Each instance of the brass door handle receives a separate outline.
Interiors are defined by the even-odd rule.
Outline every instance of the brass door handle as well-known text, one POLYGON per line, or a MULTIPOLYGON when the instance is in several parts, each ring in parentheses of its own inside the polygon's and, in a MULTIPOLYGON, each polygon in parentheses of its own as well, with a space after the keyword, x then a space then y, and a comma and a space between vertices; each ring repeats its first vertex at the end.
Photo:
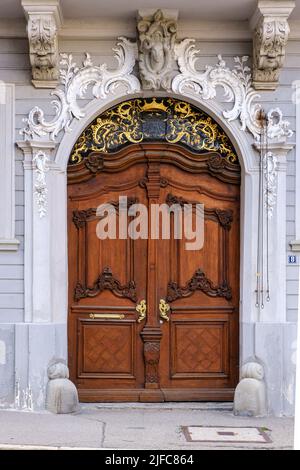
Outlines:
POLYGON ((147 313, 147 307, 146 300, 142 299, 139 304, 136 306, 136 310, 139 314, 137 321, 139 323, 143 321, 146 317, 147 313))
POLYGON ((169 320, 168 312, 170 311, 170 306, 164 299, 160 299, 159 305, 160 317, 168 322, 169 320))

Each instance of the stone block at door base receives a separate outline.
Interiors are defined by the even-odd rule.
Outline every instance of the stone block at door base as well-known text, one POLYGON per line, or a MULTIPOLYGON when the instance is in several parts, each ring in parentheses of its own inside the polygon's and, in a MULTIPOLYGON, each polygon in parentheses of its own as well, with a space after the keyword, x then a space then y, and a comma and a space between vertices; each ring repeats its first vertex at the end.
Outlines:
POLYGON ((48 370, 47 370, 49 381, 47 385, 46 398, 46 409, 51 412, 58 414, 66 414, 75 412, 79 409, 78 395, 76 387, 69 379, 69 371, 64 360, 59 359, 55 359, 49 363, 48 370))
POLYGON ((58 414, 67 414, 72 413, 77 411, 79 407, 78 402, 78 397, 77 390, 74 384, 68 379, 64 378, 65 379, 57 379, 49 381, 47 386, 46 401, 46 409, 51 412, 58 414))
POLYGON ((241 376, 242 378, 236 388, 234 398, 234 414, 244 416, 254 416, 252 417, 264 416, 267 414, 266 401, 266 389, 264 381, 264 373, 263 368, 260 364, 253 362, 243 365, 241 376))

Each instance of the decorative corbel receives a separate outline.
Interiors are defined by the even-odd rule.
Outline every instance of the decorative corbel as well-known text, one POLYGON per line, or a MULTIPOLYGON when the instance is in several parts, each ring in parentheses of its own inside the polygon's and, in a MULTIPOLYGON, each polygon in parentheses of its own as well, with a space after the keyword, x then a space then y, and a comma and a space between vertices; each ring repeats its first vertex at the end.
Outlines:
POLYGON ((138 33, 139 67, 143 89, 158 90, 162 89, 170 91, 173 68, 175 57, 175 48, 177 29, 177 22, 178 12, 174 10, 139 10, 138 15, 137 27, 138 33))
POLYGON ((22 0, 22 4, 27 20, 27 28, 29 43, 30 62, 32 67, 32 83, 37 88, 57 88, 59 76, 58 31, 62 24, 62 15, 59 0, 22 0))
POLYGON ((275 90, 278 84, 280 71, 283 66, 285 57, 285 48, 287 43, 290 30, 288 22, 288 19, 295 6, 295 1, 267 0, 259 0, 257 9, 249 23, 253 31, 253 85, 256 90, 275 90))

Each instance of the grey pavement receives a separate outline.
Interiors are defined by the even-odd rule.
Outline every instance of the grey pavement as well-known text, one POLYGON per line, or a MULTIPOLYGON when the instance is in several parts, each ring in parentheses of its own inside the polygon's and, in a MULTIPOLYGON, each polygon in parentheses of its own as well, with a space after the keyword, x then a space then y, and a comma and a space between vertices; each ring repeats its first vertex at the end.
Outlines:
POLYGON ((293 443, 293 418, 276 418, 272 417, 262 418, 234 417, 231 404, 175 403, 151 404, 101 404, 82 404, 80 412, 70 415, 56 415, 46 412, 35 413, 31 412, 8 410, 0 410, 0 450, 15 448, 51 448, 55 449, 70 448, 101 449, 145 449, 169 450, 216 449, 280 449, 285 450, 292 449, 293 443), (212 443, 187 442, 181 427, 190 425, 207 426, 243 426, 260 427, 266 429, 273 442, 264 444, 212 443))

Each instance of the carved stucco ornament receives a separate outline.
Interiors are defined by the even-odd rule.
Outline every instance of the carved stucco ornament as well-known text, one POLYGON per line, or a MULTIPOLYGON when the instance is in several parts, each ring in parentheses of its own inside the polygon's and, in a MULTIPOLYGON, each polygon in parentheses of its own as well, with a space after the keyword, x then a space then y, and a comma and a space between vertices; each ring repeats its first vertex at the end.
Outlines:
MULTIPOLYGON (((216 99, 218 87, 224 90, 225 101, 233 103, 231 109, 225 109, 222 114, 225 119, 229 121, 239 120, 243 131, 248 130, 253 136, 256 142, 260 141, 262 130, 259 117, 263 107, 257 102, 261 96, 254 90, 252 83, 251 68, 247 65, 248 57, 234 57, 235 65, 233 69, 229 69, 220 55, 218 56, 219 62, 214 66, 207 66, 204 72, 197 70, 196 63, 200 51, 195 48, 194 40, 186 39, 176 45, 176 55, 180 73, 173 78, 172 89, 175 93, 204 100, 216 99)), ((267 189, 265 190, 266 202, 269 217, 272 216, 277 194, 277 156, 269 150, 264 157, 264 175, 267 189)), ((284 143, 293 133, 289 128, 290 123, 284 119, 280 108, 270 110, 267 114, 268 119, 267 134, 270 143, 284 143)))
POLYGON ((48 191, 46 181, 46 174, 49 170, 48 164, 49 160, 45 152, 38 151, 33 158, 33 162, 35 167, 35 173, 36 175, 34 187, 34 191, 36 198, 38 209, 39 214, 41 218, 45 216, 47 212, 47 206, 48 204, 47 199, 47 195, 48 191))
POLYGON ((259 26, 254 33, 253 56, 253 84, 256 89, 266 89, 273 90, 277 88, 280 71, 284 63, 285 53, 285 47, 288 41, 289 29, 288 21, 270 21, 262 20, 259 26))
POLYGON ((59 73, 58 32, 62 24, 62 14, 58 0, 48 0, 47 4, 38 1, 34 2, 31 0, 22 0, 22 4, 27 20, 27 29, 29 44, 29 54, 32 71, 32 83, 37 88, 54 88, 58 85, 59 73))
POLYGON ((61 54, 61 68, 60 73, 61 87, 51 93, 58 98, 52 102, 56 112, 56 114, 52 121, 46 121, 44 117, 44 111, 40 108, 36 106, 30 112, 28 118, 23 119, 27 126, 21 132, 24 136, 25 140, 55 140, 58 135, 61 131, 71 132, 70 124, 73 118, 80 119, 85 116, 84 110, 80 107, 79 100, 85 97, 90 87, 93 98, 100 99, 104 99, 110 94, 115 92, 121 85, 124 89, 124 94, 129 93, 134 93, 140 91, 140 82, 132 73, 135 63, 134 44, 124 38, 120 38, 114 50, 116 59, 118 64, 117 68, 113 70, 108 69, 107 65, 103 64, 99 66, 93 65, 89 53, 86 57, 81 68, 73 61, 73 55, 61 54))
POLYGON ((269 218, 271 218, 273 214, 274 206, 276 205, 277 191, 277 180, 278 162, 278 157, 269 151, 264 154, 263 159, 263 168, 265 181, 264 190, 265 201, 265 205, 267 212, 269 218))
MULTIPOLYGON (((77 67, 71 55, 61 54, 61 68, 60 73, 61 87, 51 93, 58 98, 52 102, 57 113, 51 122, 44 119, 44 111, 36 106, 30 112, 28 118, 23 119, 26 125, 21 131, 25 140, 55 140, 61 131, 69 132, 72 118, 80 119, 85 116, 85 111, 80 107, 79 100, 86 97, 88 88, 91 87, 92 97, 98 99, 105 99, 120 86, 124 86, 124 94, 140 92, 141 88, 138 78, 132 73, 135 63, 135 44, 124 38, 120 38, 114 51, 119 66, 114 70, 109 70, 106 64, 94 66, 88 53, 82 67, 77 67)), ((174 93, 189 97, 199 97, 203 100, 217 99, 217 87, 223 88, 226 101, 233 103, 232 108, 223 111, 223 117, 229 121, 239 119, 242 131, 248 130, 258 142, 261 130, 258 118, 262 106, 256 102, 261 97, 252 87, 250 68, 246 64, 248 56, 234 58, 236 64, 233 69, 229 69, 220 54, 218 63, 214 66, 207 66, 204 72, 196 70, 196 63, 199 52, 195 47, 193 39, 186 39, 176 46, 176 54, 180 72, 172 80, 171 86, 174 93)), ((271 140, 284 141, 292 135, 288 122, 283 119, 281 110, 277 108, 268 113, 269 118, 268 135, 271 140)))
POLYGON ((42 85, 49 87, 49 82, 54 82, 52 86, 56 86, 59 76, 58 67, 59 55, 58 57, 57 29, 55 23, 51 17, 39 17, 29 20, 28 27, 28 31, 30 50, 30 59, 32 70, 33 84, 38 87, 42 87, 42 85))
MULTIPOLYGON (((233 121, 239 119, 243 131, 248 130, 253 136, 255 140, 259 140, 261 132, 261 128, 259 117, 262 108, 258 102, 260 95, 252 88, 252 80, 250 67, 247 64, 248 56, 238 57, 234 57, 235 65, 233 69, 229 69, 226 64, 221 55, 218 55, 218 63, 214 66, 207 66, 204 72, 200 71, 196 68, 196 64, 200 51, 196 49, 193 39, 186 39, 176 46, 176 52, 180 73, 173 78, 172 85, 172 89, 175 93, 192 97, 199 97, 203 100, 217 99, 217 88, 223 88, 225 101, 233 103, 232 108, 224 110, 222 114, 225 119, 229 121, 233 121)), ((276 108, 276 115, 273 116, 274 109, 269 114, 268 138, 273 139, 285 139, 291 136, 293 132, 288 129, 289 123, 283 120, 281 111, 276 108)))
POLYGON ((138 21, 137 26, 139 37, 138 43, 139 51, 139 66, 142 83, 144 89, 148 89, 157 90, 162 89, 169 90, 171 83, 173 64, 175 56, 175 45, 177 29, 177 23, 174 18, 166 17, 161 10, 157 10, 153 15, 141 17, 138 21))
POLYGON ((271 1, 259 1, 257 9, 250 22, 253 32, 253 85, 255 89, 268 90, 275 90, 278 85, 280 72, 284 64, 285 56, 285 49, 287 44, 290 31, 289 25, 287 20, 296 4, 292 1, 271 1))
MULTIPOLYGON (((91 91, 89 99, 95 98, 101 100, 106 98, 121 87, 123 93, 138 93, 141 89, 140 81, 133 73, 135 58, 136 45, 125 38, 119 38, 117 46, 114 50, 118 65, 116 69, 110 70, 105 64, 94 66, 88 53, 82 67, 77 67, 73 60, 71 55, 61 54, 63 67, 60 71, 61 87, 51 93, 58 98, 52 102, 57 113, 51 121, 45 121, 44 112, 40 107, 34 107, 25 120, 26 126, 21 132, 24 136, 25 141, 56 141, 58 135, 61 131, 69 132, 72 118, 81 119, 85 116, 85 111, 80 105, 80 99, 87 98, 87 90, 91 91)), ((259 117, 261 106, 258 102, 260 96, 253 88, 250 68, 246 65, 248 57, 236 57, 234 69, 230 69, 219 54, 216 66, 207 66, 205 71, 199 71, 196 66, 199 51, 196 50, 193 39, 186 39, 175 45, 175 56, 178 64, 179 72, 171 81, 171 90, 178 95, 193 98, 197 101, 218 99, 217 92, 218 88, 223 89, 226 101, 232 103, 231 109, 222 110, 223 118, 229 121, 239 120, 243 131, 248 131, 253 135, 255 142, 259 143, 261 132, 259 117)), ((269 111, 267 132, 270 143, 286 144, 286 139, 292 135, 288 121, 284 120, 280 109, 276 108, 269 111)), ((274 154, 268 153, 268 168, 273 157, 272 183, 269 187, 269 193, 270 206, 274 207, 276 196, 276 181, 277 167, 274 154)))

